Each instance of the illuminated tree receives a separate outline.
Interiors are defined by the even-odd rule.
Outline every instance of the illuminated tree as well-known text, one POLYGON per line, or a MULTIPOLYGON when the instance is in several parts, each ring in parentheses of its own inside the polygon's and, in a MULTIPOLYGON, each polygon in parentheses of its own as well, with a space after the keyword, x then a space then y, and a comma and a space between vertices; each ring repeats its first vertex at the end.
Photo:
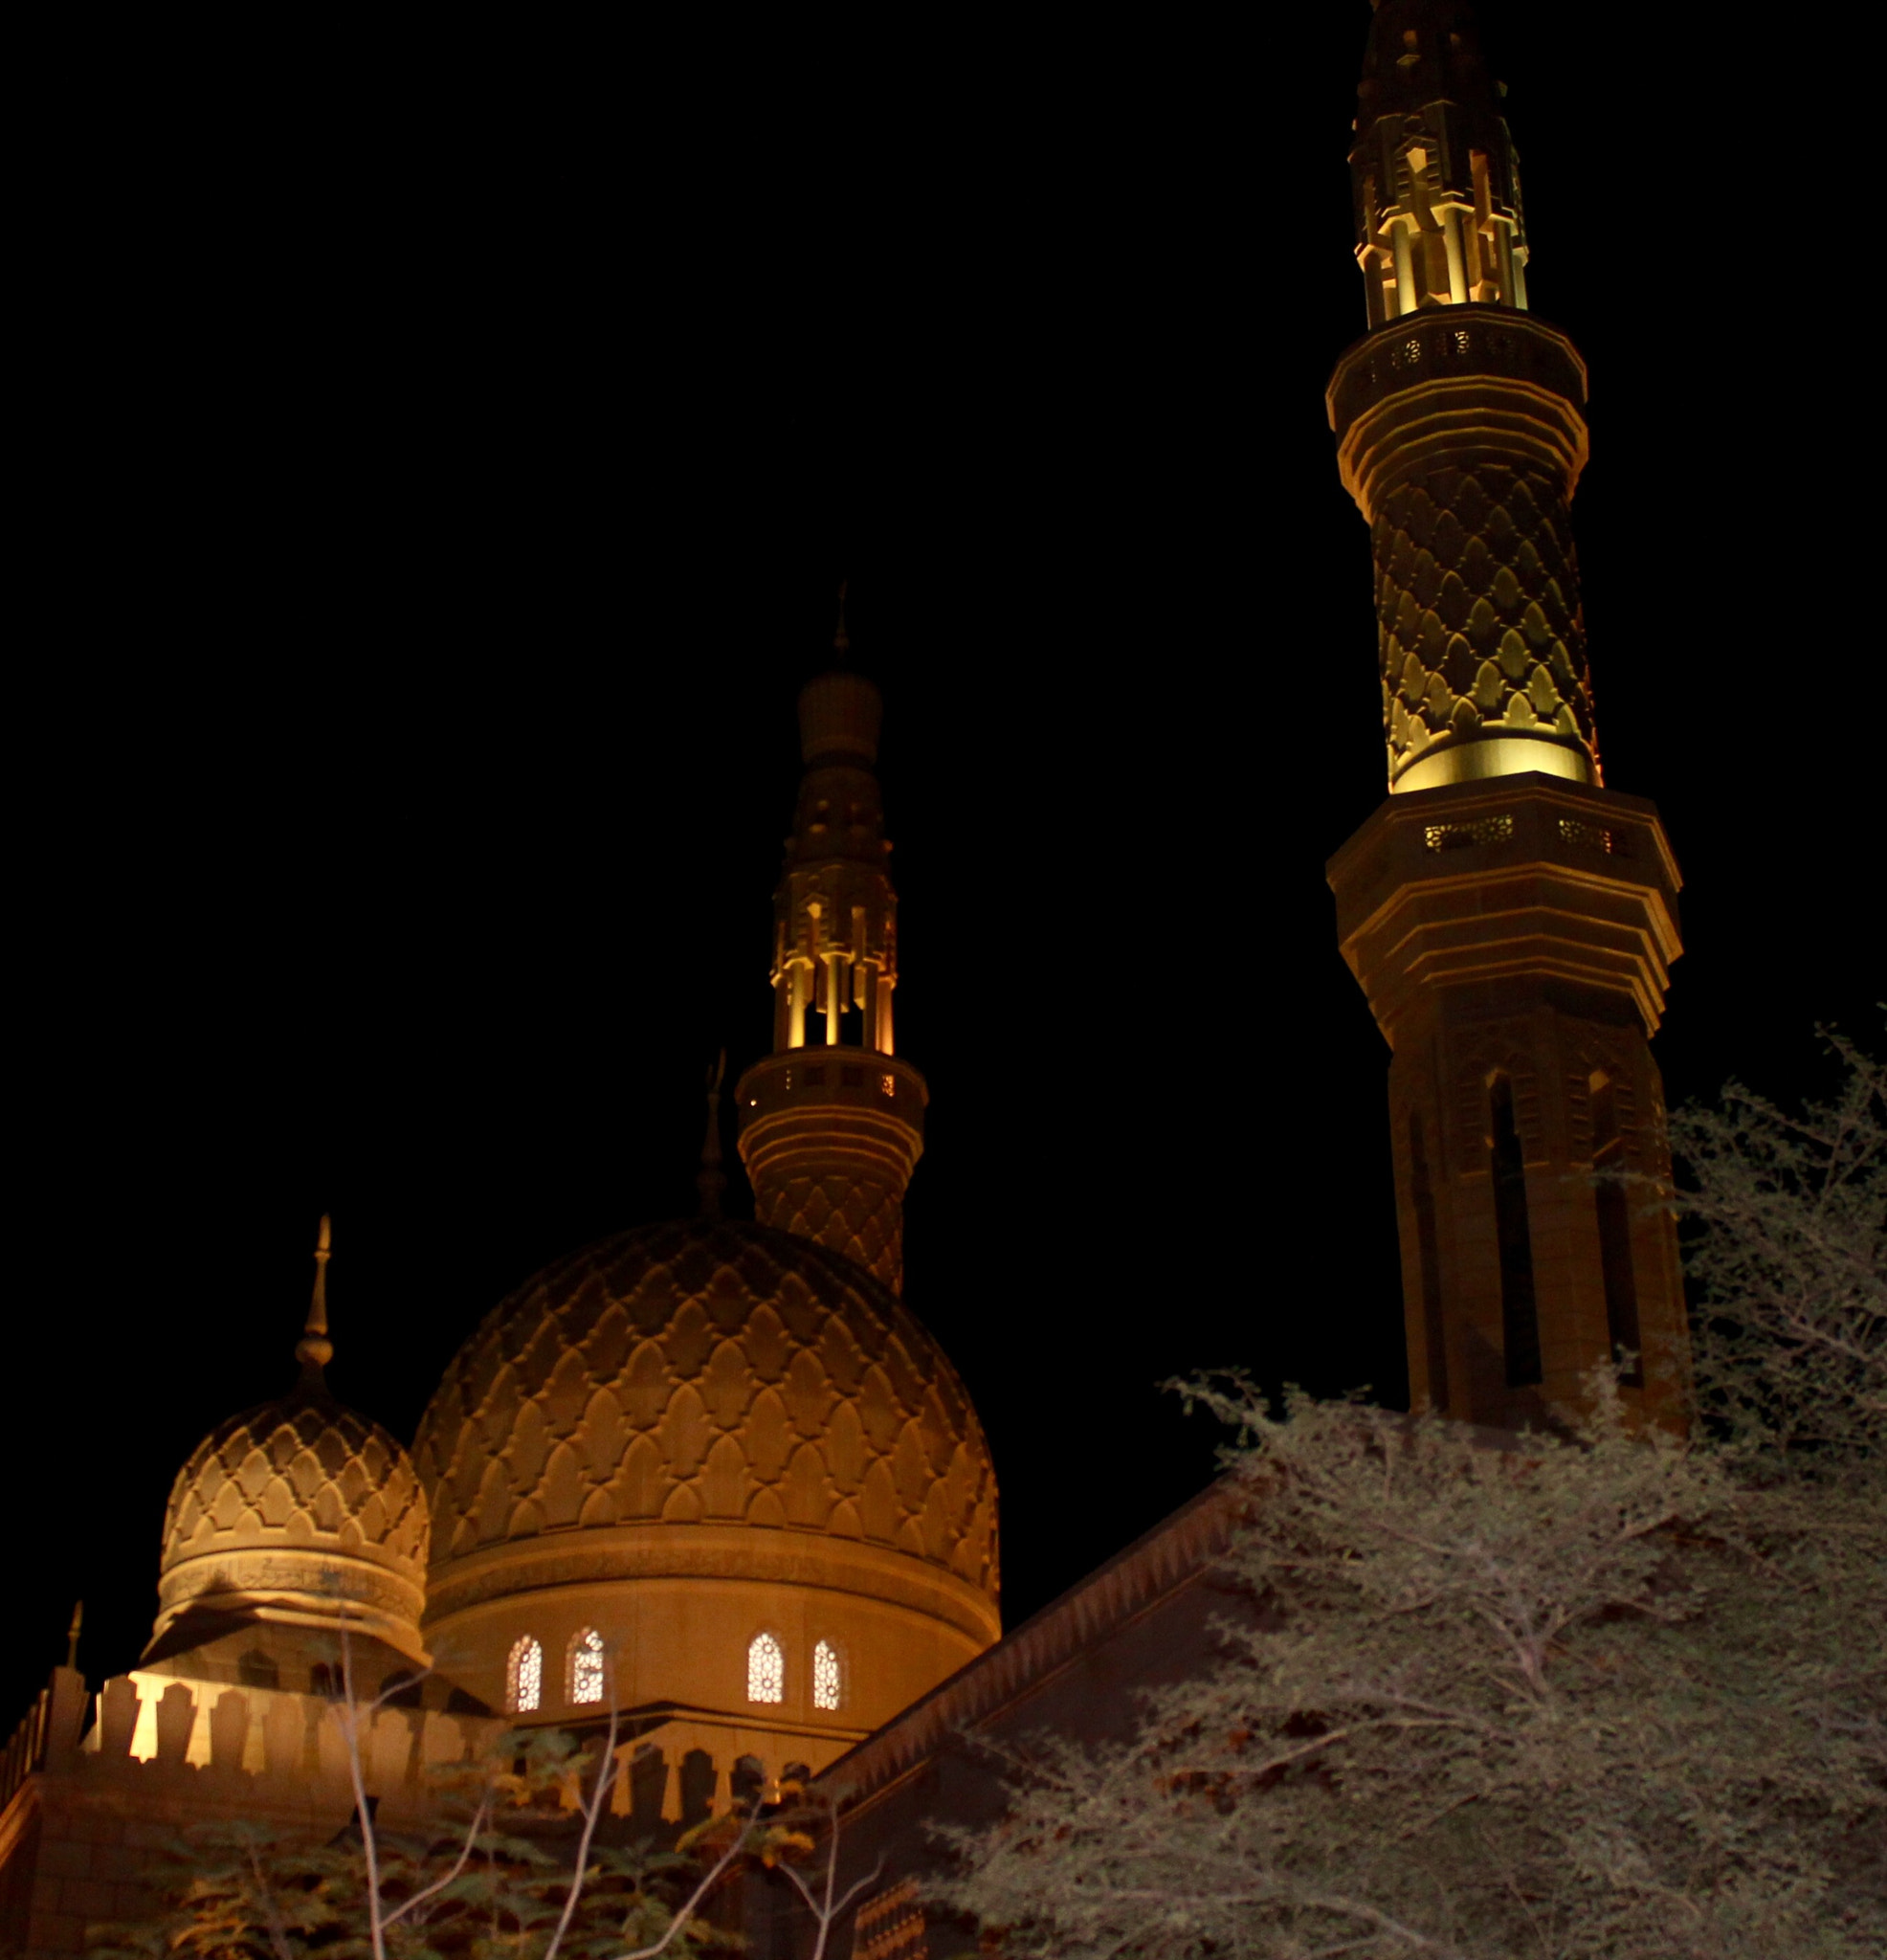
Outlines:
POLYGON ((1878 1953, 1887 1935, 1887 1455, 1883 1448, 1887 1139, 1880 1068, 1837 1040, 1848 1077, 1836 1100, 1789 1118, 1742 1089, 1674 1120, 1700 1310, 1697 1378, 1707 1418, 1694 1442, 1635 1433, 1609 1378, 1595 1383, 1596 1412, 1577 1437, 1504 1437, 1291 1393, 1281 1414, 1236 1376, 1188 1386, 1240 1433, 1227 1461, 1250 1500, 1228 1563, 1254 1605, 1201 1678, 1152 1696, 1133 1742, 1094 1751, 1048 1739, 1008 1754, 1010 1811, 994 1828, 954 1835, 963 1868, 946 1895, 1018 1956, 1413 1956, 1747 1960, 1878 1953))

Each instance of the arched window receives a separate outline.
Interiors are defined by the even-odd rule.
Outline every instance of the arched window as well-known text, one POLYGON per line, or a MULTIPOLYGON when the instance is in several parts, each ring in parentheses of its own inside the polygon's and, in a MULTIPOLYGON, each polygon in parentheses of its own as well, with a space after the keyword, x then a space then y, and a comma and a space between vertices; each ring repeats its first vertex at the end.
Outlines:
POLYGON ((604 1641, 599 1630, 587 1628, 579 1632, 571 1640, 568 1657, 568 1701, 573 1704, 598 1704, 604 1700, 604 1641))
POLYGON ((237 1662, 238 1678, 243 1685, 270 1689, 278 1689, 280 1685, 279 1668, 277 1660, 264 1651, 257 1648, 249 1651, 240 1656, 237 1662))
POLYGON ((842 1668, 839 1654, 832 1644, 822 1639, 815 1645, 812 1658, 812 1696, 814 1707, 823 1710, 837 1710, 841 1705, 843 1683, 842 1668))
POLYGON ((779 1640, 768 1632, 755 1635, 749 1646, 747 1658, 747 1700, 759 1704, 781 1704, 784 1700, 784 1653, 779 1640))
POLYGON ((1543 1364, 1537 1309, 1523 1146, 1518 1130, 1512 1081, 1504 1074, 1495 1076, 1490 1086, 1491 1123, 1490 1154, 1498 1248, 1506 1380, 1510 1389, 1543 1382, 1543 1364))
POLYGON ((511 1650, 507 1669, 507 1707, 512 1712, 529 1712, 537 1710, 541 1704, 543 1682, 543 1655, 541 1645, 531 1637, 527 1635, 519 1638, 511 1650))

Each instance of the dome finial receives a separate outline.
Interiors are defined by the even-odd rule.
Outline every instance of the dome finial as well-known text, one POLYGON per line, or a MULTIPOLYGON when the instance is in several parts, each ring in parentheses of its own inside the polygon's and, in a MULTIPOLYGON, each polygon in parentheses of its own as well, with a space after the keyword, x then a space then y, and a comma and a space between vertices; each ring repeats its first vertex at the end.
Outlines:
POLYGON ((727 1180, 722 1169, 722 1157, 719 1115, 722 1086, 724 1077, 726 1055, 724 1046, 707 1072, 707 1123, 697 1181, 702 1217, 718 1220, 722 1215, 722 1198, 727 1180))
POLYGON ((77 1671, 78 1643, 82 1628, 83 1607, 82 1601, 76 1602, 68 1633, 68 1647, 66 1668, 77 1671))
POLYGON ((846 609, 849 579, 841 579, 838 589, 838 606, 837 622, 832 644, 835 652, 841 663, 848 657, 850 649, 850 643, 846 621, 846 609))
POLYGON ((302 1337, 296 1348, 297 1359, 301 1363, 304 1380, 317 1387, 325 1388, 322 1370, 333 1355, 333 1345, 327 1337, 328 1327, 325 1289, 325 1273, 330 1255, 331 1228, 329 1215, 322 1214, 315 1252, 316 1271, 311 1299, 302 1337))

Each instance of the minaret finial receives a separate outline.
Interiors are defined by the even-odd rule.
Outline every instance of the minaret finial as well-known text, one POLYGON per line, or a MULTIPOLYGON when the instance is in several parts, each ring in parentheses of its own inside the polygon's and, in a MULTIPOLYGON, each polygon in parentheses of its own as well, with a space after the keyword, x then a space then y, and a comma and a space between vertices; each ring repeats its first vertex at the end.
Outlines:
POLYGON ((76 1603, 68 1633, 68 1652, 65 1665, 68 1669, 76 1671, 78 1643, 82 1625, 83 1605, 82 1600, 76 1603))
POLYGON ((722 1199, 727 1181, 722 1169, 722 1159, 719 1111, 726 1060, 724 1046, 707 1072, 707 1121, 697 1182, 701 1214, 704 1218, 719 1219, 722 1215, 722 1199))
POLYGON ((321 1220, 315 1256, 316 1271, 311 1299, 302 1337, 296 1348, 297 1359, 301 1363, 304 1381, 318 1388, 325 1388, 322 1370, 333 1355, 333 1345, 329 1339, 325 1289, 325 1272, 330 1256, 331 1235, 330 1217, 324 1214, 321 1220))
POLYGON ((835 652, 842 663, 849 657, 850 643, 846 620, 846 609, 849 579, 841 579, 838 589, 838 602, 837 622, 832 644, 835 652))

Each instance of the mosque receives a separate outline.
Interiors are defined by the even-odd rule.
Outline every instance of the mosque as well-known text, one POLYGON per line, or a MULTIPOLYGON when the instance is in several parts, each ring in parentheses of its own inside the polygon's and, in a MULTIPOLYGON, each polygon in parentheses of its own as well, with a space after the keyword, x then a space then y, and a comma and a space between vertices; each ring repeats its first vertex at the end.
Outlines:
MULTIPOLYGON (((366 1745, 366 1786, 391 1819, 418 1806, 427 1766, 472 1759, 510 1726, 620 1727, 622 1828, 669 1829, 810 1774, 853 1804, 849 1861, 885 1876, 850 1932, 856 1960, 933 1960, 965 1949, 917 1904, 927 1817, 988 1815, 990 1777, 953 1755, 953 1734, 1047 1725, 1079 1735, 1208 1655, 1230 1504, 1211 1489, 1006 1638, 999 1613, 998 1498, 988 1442, 950 1362, 901 1299, 903 1195, 923 1149, 926 1080, 897 1049, 898 917, 877 777, 878 693, 843 667, 810 681, 798 702, 804 775, 774 908, 772 1049, 730 1091, 757 1222, 727 1219, 713 1109, 697 1217, 623 1232, 552 1263, 469 1331, 408 1447, 330 1395, 325 1221, 292 1387, 212 1431, 178 1472, 164 1526, 155 1625, 139 1667, 91 1692, 75 1660, 56 1670, 0 1759, 0 1951, 80 1952, 86 1923, 136 1915, 142 1852, 160 1824, 242 1816, 325 1840, 353 1812, 337 1696, 385 1697, 366 1745)), ((1673 1231, 1590 1173, 1612 1163, 1662 1177, 1653 1035, 1678 944, 1676 867, 1654 807, 1602 784, 1568 508, 1587 452, 1584 365, 1568 339, 1527 310, 1527 239, 1505 115, 1461 0, 1380 0, 1370 31, 1350 160, 1368 331, 1339 361, 1326 394, 1343 479, 1372 532, 1389 795, 1329 862, 1341 944, 1386 1036, 1410 1378, 1416 1403, 1495 1430, 1554 1420, 1602 1356, 1620 1357, 1628 1399, 1650 1423, 1684 1421, 1683 1310, 1673 1231)), ((761 1914, 758 1950, 793 1950, 761 1914)))

